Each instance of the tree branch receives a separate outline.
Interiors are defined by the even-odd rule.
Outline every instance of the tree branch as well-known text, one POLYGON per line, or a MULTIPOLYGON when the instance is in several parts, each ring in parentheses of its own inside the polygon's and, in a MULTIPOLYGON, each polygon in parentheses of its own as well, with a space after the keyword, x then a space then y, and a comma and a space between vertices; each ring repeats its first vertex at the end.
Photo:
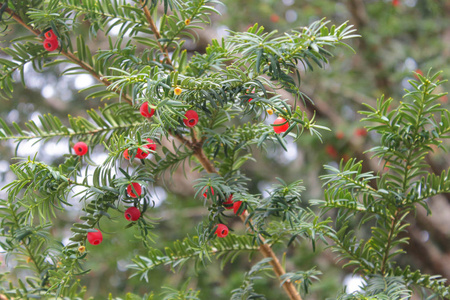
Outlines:
POLYGON ((144 6, 143 7, 143 10, 150 27, 156 38, 156 43, 157 41, 158 46, 165 57, 168 64, 172 65, 172 64, 168 51, 168 49, 163 47, 160 42, 161 36, 154 22, 150 12, 147 6, 144 5, 142 0, 140 4, 144 6))
MULTIPOLYGON (((204 153, 202 147, 203 143, 202 141, 195 143, 189 141, 181 135, 177 134, 170 134, 181 142, 185 144, 194 151, 194 155, 205 169, 209 173, 218 173, 214 166, 204 153)), ((286 273, 277 257, 269 245, 264 243, 260 245, 259 250, 264 257, 272 259, 270 263, 272 266, 274 271, 278 278, 286 273)), ((104 78, 91 67, 84 62, 80 60, 72 53, 59 48, 60 49, 60 53, 70 59, 73 63, 77 64, 82 68, 88 72, 95 78, 107 86, 111 85, 111 82, 104 78)), ((166 59, 167 63, 172 64, 168 52, 168 50, 163 48, 159 41, 161 36, 153 21, 150 12, 145 5, 143 9, 149 25, 157 40, 158 45, 160 48, 166 59)), ((283 285, 283 288, 286 292, 291 300, 302 300, 302 299, 295 287, 288 279, 283 285)), ((11 9, 6 8, 6 12, 12 16, 15 21, 29 30, 38 36, 42 33, 38 30, 34 29, 28 25, 16 14, 11 9)), ((132 100, 124 93, 121 97, 130 104, 132 104, 132 100)), ((246 221, 248 214, 247 212, 240 217, 244 222, 246 221)), ((120 94, 120 90, 115 89, 114 92, 120 94)), ((247 226, 249 226, 251 219, 247 221, 247 226)), ((261 241, 265 241, 261 235, 260 237, 261 241)))
MULTIPOLYGON (((71 52, 63 49, 60 45, 58 48, 61 54, 66 57, 75 64, 79 65, 83 69, 107 87, 111 85, 111 82, 103 77, 103 76, 95 71, 94 68, 78 58, 78 57, 71 52)), ((7 13, 18 23, 37 36, 41 36, 41 31, 33 28, 27 24, 15 13, 9 8, 6 8, 5 11, 7 13)), ((121 97, 121 99, 125 100, 127 103, 132 104, 132 100, 126 95, 124 93, 121 97)), ((120 95, 121 94, 119 89, 116 88, 112 90, 120 95)), ((1 8, 4 4, 1 4, 0 7, 1 8)))
MULTIPOLYGON (((270 263, 277 277, 281 282, 281 276, 286 273, 282 265, 270 246, 270 245, 265 243, 265 239, 260 235, 258 233, 258 237, 262 242, 259 248, 259 250, 265 258, 271 258, 270 263)), ((297 290, 289 279, 284 282, 282 286, 285 291, 288 295, 290 299, 299 300, 303 300, 297 290)), ((246 224, 247 228, 249 228, 252 221, 251 219, 247 219, 249 214, 246 210, 240 217, 242 221, 246 224)))

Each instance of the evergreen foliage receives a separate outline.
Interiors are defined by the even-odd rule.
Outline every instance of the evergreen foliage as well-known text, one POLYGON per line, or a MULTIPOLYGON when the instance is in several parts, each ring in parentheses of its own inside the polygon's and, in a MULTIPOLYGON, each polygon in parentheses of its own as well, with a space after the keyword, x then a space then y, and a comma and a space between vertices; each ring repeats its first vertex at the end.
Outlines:
MULTIPOLYGON (((319 140, 326 127, 316 124, 315 116, 309 117, 299 104, 311 100, 300 91, 301 69, 312 71, 328 64, 335 47, 346 46, 345 41, 357 36, 351 24, 331 25, 323 19, 286 33, 268 32, 256 23, 245 32, 231 32, 228 37, 212 41, 204 54, 197 53, 189 58, 183 46, 186 40, 196 40, 196 31, 210 22, 210 13, 218 14, 216 0, 163 1, 87 0, 45 0, 41 1, 2 1, 0 11, 4 26, 25 26, 33 35, 14 40, 3 51, 9 58, 0 60, 2 97, 11 98, 13 94, 13 73, 18 72, 25 85, 24 66, 31 62, 35 70, 40 72, 60 64, 71 64, 60 75, 90 74, 100 82, 88 88, 88 97, 100 100, 118 98, 117 103, 109 102, 100 109, 87 111, 88 118, 68 116, 69 127, 57 116, 45 115, 39 118, 40 124, 30 121, 21 126, 0 120, 0 140, 13 140, 20 148, 22 141, 31 140, 45 143, 52 140, 72 146, 77 141, 85 141, 90 148, 86 157, 67 153, 62 163, 52 166, 31 158, 21 158, 11 168, 17 178, 4 187, 9 196, 0 202, 2 247, 9 258, 17 258, 19 268, 26 268, 32 275, 8 285, 3 273, 0 278, 0 292, 10 298, 29 299, 33 298, 82 299, 88 294, 76 278, 90 272, 83 266, 88 257, 86 237, 111 219, 111 214, 130 206, 138 207, 144 216, 127 226, 137 230, 136 236, 149 251, 137 255, 128 267, 141 280, 149 280, 149 270, 166 265, 174 271, 193 260, 197 270, 215 258, 221 260, 222 267, 243 253, 260 251, 265 258, 246 271, 242 286, 233 290, 231 299, 265 299, 255 290, 254 281, 273 270, 291 299, 301 299, 322 274, 318 269, 287 271, 271 248, 294 244, 305 238, 315 249, 318 242, 328 244, 344 263, 366 279, 362 293, 350 295, 341 294, 340 299, 408 299, 419 286, 426 297, 449 298, 450 290, 442 278, 398 266, 395 258, 405 253, 402 246, 408 242, 406 217, 415 212, 417 204, 427 208, 427 199, 437 194, 450 193, 449 170, 439 175, 429 173, 425 155, 442 147, 441 140, 450 136, 450 113, 435 101, 444 94, 433 93, 442 82, 438 74, 419 75, 397 109, 388 109, 394 104, 392 99, 379 98, 376 107, 368 106, 364 112, 367 129, 381 136, 380 144, 369 151, 388 168, 381 173, 363 172, 363 162, 350 159, 336 167, 326 165, 324 200, 310 201, 323 210, 318 216, 302 197, 302 180, 287 183, 280 179, 265 198, 248 190, 248 177, 240 170, 247 161, 255 161, 254 152, 266 148, 270 142, 287 150, 287 143, 300 140, 305 130, 319 140), (209 214, 197 228, 197 233, 162 250, 152 243, 158 221, 148 216, 154 206, 151 196, 153 183, 182 168, 187 174, 185 161, 201 176, 193 186, 199 199, 203 195, 209 214), (58 214, 64 214, 67 206, 75 205, 74 201, 81 201, 80 222, 73 224, 67 244, 49 234, 58 214), (230 216, 225 205, 229 198, 243 203, 236 211, 247 227, 246 234, 217 238, 214 233, 218 223, 226 223, 230 216), (108 35, 115 26, 120 26, 120 36, 116 39, 109 38, 108 49, 92 51, 84 36, 77 34, 77 25, 85 21, 90 23, 90 37, 95 38, 100 31, 108 35), (41 45, 44 30, 52 28, 62 45, 56 52, 47 53, 41 45), (269 115, 268 109, 287 120, 289 127, 284 134, 276 134, 272 126, 264 122, 269 115), (191 109, 199 113, 199 123, 192 129, 183 125, 184 113, 191 109), (89 157, 97 149, 106 149, 108 156, 99 166, 89 157), (133 182, 144 187, 140 198, 131 198, 126 189, 133 182), (157 112, 150 119, 139 115, 139 108, 145 101, 157 112), (135 159, 138 151, 152 152, 152 159, 135 159), (294 95, 295 103, 290 102, 279 94, 282 89, 294 95), (157 142, 157 153, 145 147, 148 138, 157 142), (358 236, 358 228, 369 228, 370 237, 365 239, 358 236), (131 156, 128 160, 122 156, 126 149, 131 156)), ((189 289, 187 283, 178 290, 168 287, 159 299, 199 299, 199 291, 189 289)), ((149 295, 140 296, 130 293, 124 299, 155 299, 149 290, 149 295)))
POLYGON ((442 139, 450 137, 449 111, 443 108, 435 101, 444 94, 433 94, 434 90, 443 83, 438 73, 425 76, 418 75, 418 80, 411 81, 411 90, 406 93, 404 101, 396 109, 388 110, 393 100, 382 97, 377 100, 377 108, 366 105, 368 110, 360 112, 367 117, 363 120, 369 123, 367 129, 378 133, 381 137, 380 145, 368 150, 373 153, 372 158, 379 158, 386 170, 376 175, 370 172, 362 172, 362 163, 351 159, 346 163, 341 162, 339 169, 327 165, 328 174, 321 177, 326 180, 325 201, 314 201, 314 204, 322 205, 326 211, 332 208, 339 208, 336 214, 335 227, 329 236, 334 242, 333 249, 341 258, 347 260, 346 266, 352 266, 354 271, 366 275, 368 279, 365 289, 369 295, 377 295, 383 291, 387 294, 380 296, 389 299, 407 299, 411 293, 408 289, 412 289, 414 285, 430 289, 430 298, 438 296, 448 298, 450 294, 450 289, 444 285, 439 275, 433 278, 415 274, 416 280, 411 280, 409 268, 403 273, 399 272, 395 258, 405 253, 401 245, 409 242, 405 233, 409 225, 405 218, 417 209, 416 204, 420 205, 429 211, 426 200, 431 196, 450 191, 450 179, 447 175, 449 171, 443 171, 441 175, 429 174, 428 167, 425 157, 428 152, 442 148, 442 139), (370 225, 371 234, 369 239, 360 239, 355 228, 354 213, 362 213, 357 226, 370 225))

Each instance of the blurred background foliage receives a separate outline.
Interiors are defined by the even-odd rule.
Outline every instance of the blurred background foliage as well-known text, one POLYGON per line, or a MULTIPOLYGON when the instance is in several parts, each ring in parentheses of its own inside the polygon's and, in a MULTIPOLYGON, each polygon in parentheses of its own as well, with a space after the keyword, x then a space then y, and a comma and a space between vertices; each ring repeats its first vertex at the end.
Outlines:
MULTIPOLYGON (((315 102, 304 105, 310 116, 315 110, 321 124, 333 129, 325 134, 323 143, 306 133, 296 144, 290 143, 287 153, 279 147, 268 148, 267 152, 255 153, 259 163, 247 162, 243 169, 251 180, 250 191, 261 194, 272 185, 278 176, 289 182, 302 178, 307 188, 303 195, 304 200, 324 198, 318 176, 324 173, 323 164, 336 165, 340 160, 352 157, 365 160, 364 167, 368 170, 377 170, 381 165, 364 153, 379 137, 364 130, 358 112, 363 108, 362 103, 372 103, 383 94, 399 102, 413 75, 412 71, 426 73, 430 68, 443 70, 442 78, 450 78, 450 2, 446 0, 348 0, 340 1, 318 0, 245 0, 224 0, 224 6, 218 6, 223 16, 213 16, 211 26, 200 32, 198 42, 187 41, 185 46, 189 53, 204 52, 207 44, 214 38, 219 38, 227 34, 227 30, 243 31, 257 22, 268 30, 284 31, 304 26, 324 17, 336 24, 349 20, 363 37, 349 41, 356 54, 346 49, 338 49, 332 64, 316 72, 302 73, 302 91, 315 102)), ((87 267, 93 271, 83 278, 81 284, 87 286, 87 295, 104 300, 110 292, 114 297, 124 297, 127 292, 159 295, 162 285, 180 287, 190 278, 189 287, 201 290, 200 299, 229 299, 230 292, 241 285, 244 277, 242 269, 248 270, 259 258, 240 255, 233 264, 227 264, 221 272, 219 262, 212 261, 211 265, 196 272, 191 265, 173 274, 169 268, 160 267, 150 273, 150 282, 146 283, 135 277, 129 279, 131 272, 126 267, 134 256, 145 251, 134 235, 133 229, 124 229, 126 222, 121 215, 113 215, 111 220, 100 224, 107 238, 98 247, 88 247, 90 258, 87 267)), ((57 75, 67 66, 61 65, 37 74, 29 65, 26 69, 26 87, 22 86, 18 77, 12 101, 1 100, 0 116, 9 123, 16 122, 22 124, 29 119, 37 121, 40 114, 51 113, 64 119, 68 114, 87 116, 85 110, 103 105, 96 99, 85 100, 85 94, 79 90, 95 83, 94 79, 87 75, 63 76, 57 75)), ((195 234, 197 225, 206 213, 202 200, 193 198, 192 180, 198 176, 194 173, 185 177, 178 171, 173 178, 157 184, 155 200, 157 207, 151 214, 160 221, 155 230, 155 243, 161 250, 171 241, 195 234)), ((406 260, 399 264, 410 264, 432 274, 440 273, 450 280, 450 196, 430 199, 429 204, 433 212, 432 218, 425 218, 426 211, 419 209, 409 233, 411 239, 406 260)), ((305 243, 300 246, 289 247, 286 256, 287 269, 309 269, 316 265, 322 272, 321 281, 315 284, 308 299, 324 299, 335 296, 345 283, 351 292, 360 281, 350 275, 352 270, 343 270, 332 254, 321 245, 313 253, 311 245, 305 243)), ((17 144, 3 142, 0 146, 0 187, 13 180, 9 167, 15 154, 20 157, 37 155, 39 159, 47 163, 59 163, 68 151, 69 144, 63 141, 31 144, 14 154, 17 144)), ((68 238, 70 225, 79 219, 78 208, 75 204, 68 213, 60 214, 59 223, 51 230, 63 241, 68 238)), ((263 277, 256 281, 255 290, 266 295, 267 299, 284 299, 276 282, 263 277)), ((429 156, 433 171, 438 173, 450 165, 450 157, 440 152, 429 156)), ((8 269, 18 277, 22 271, 14 268, 14 262, 0 255, 2 271, 8 269)), ((11 31, 1 43, 8 44, 11 39, 25 34, 24 29, 18 26, 7 28, 11 31)), ((87 41, 92 49, 105 48, 107 44, 106 36, 98 35, 96 39, 87 41)), ((97 148, 92 158, 99 163, 105 158, 104 149, 97 148)), ((237 232, 245 230, 238 220, 230 226, 237 232)), ((90 25, 86 23, 78 28, 87 34, 90 25)), ((448 97, 440 98, 442 105, 448 106, 448 97)), ((4 191, 0 191, 0 197, 5 198, 4 191)), ((77 204, 76 196, 71 202, 77 204)), ((448 91, 449 83, 443 87, 448 91)))

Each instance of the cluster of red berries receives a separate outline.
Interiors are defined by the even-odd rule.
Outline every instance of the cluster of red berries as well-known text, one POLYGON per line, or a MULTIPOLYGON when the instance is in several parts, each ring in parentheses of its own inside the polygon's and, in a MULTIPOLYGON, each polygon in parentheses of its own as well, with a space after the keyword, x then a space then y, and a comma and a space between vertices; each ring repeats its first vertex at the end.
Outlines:
MULTIPOLYGON (((97 231, 93 232, 88 232, 87 237, 88 242, 93 245, 98 245, 103 241, 103 237, 102 232, 98 229, 94 229, 97 231)), ((124 213, 126 220, 131 221, 133 222, 138 220, 140 218, 141 214, 140 210, 138 208, 134 207, 129 207, 124 213)))
MULTIPOLYGON (((144 159, 151 153, 149 152, 143 151, 140 147, 139 149, 138 147, 136 155, 133 157, 140 159, 144 159)), ((152 139, 148 138, 147 141, 148 143, 143 146, 143 147, 148 149, 154 152, 155 150, 156 152, 156 144, 152 139)), ((130 155, 128 149, 126 149, 123 154, 124 158, 128 160, 130 160, 130 155)))
POLYGON ((59 45, 58 40, 56 35, 53 31, 52 29, 51 29, 44 33, 45 39, 43 45, 45 49, 46 50, 50 52, 55 50, 57 49, 59 45))
MULTIPOLYGON (((129 208, 125 210, 124 215, 125 219, 131 222, 134 222, 138 220, 141 216, 141 212, 138 208, 134 207, 129 207, 129 208)), ((135 182, 134 182, 127 186, 127 193, 130 197, 135 198, 139 197, 142 193, 142 189, 141 185, 135 182)), ((97 245, 101 243, 103 239, 103 236, 100 230, 96 229, 95 230, 97 231, 93 232, 88 232, 87 237, 88 242, 93 245, 97 245)))
MULTIPOLYGON (((234 202, 233 199, 233 194, 231 194, 228 198, 223 204, 223 206, 227 209, 233 209, 234 213, 237 215, 241 215, 245 213, 244 209, 240 214, 239 211, 242 204, 242 201, 238 201, 234 202)), ((226 237, 229 231, 227 226, 223 224, 218 224, 216 229, 215 234, 220 238, 226 237)), ((214 196, 214 189, 211 187, 210 191, 212 196, 213 194, 214 196)), ((206 190, 203 195, 206 198, 208 194, 208 190, 206 190)))
MULTIPOLYGON (((127 193, 130 197, 135 198, 141 196, 142 192, 142 188, 140 184, 134 182, 127 186, 127 193)), ((141 217, 141 213, 139 209, 135 207, 130 207, 125 211, 124 216, 128 221, 136 221, 141 217)), ((96 232, 88 232, 87 237, 88 242, 93 245, 97 245, 101 243, 103 239, 103 236, 100 230, 96 229, 95 228, 96 232)), ((78 156, 84 156, 88 151, 88 147, 86 143, 82 142, 77 142, 73 148, 75 152, 78 156)), ((157 150, 156 149, 156 144, 150 139, 146 139, 149 143, 144 146, 153 151, 157 150)), ((145 152, 138 148, 138 152, 135 156, 139 158, 145 158, 150 154, 145 152)), ((129 160, 128 150, 124 151, 124 156, 129 160)))
MULTIPOLYGON (((188 110, 185 114, 185 118, 183 121, 187 127, 194 127, 198 122, 198 113, 192 110, 188 110)), ((127 193, 129 197, 136 198, 140 197, 142 193, 142 188, 140 184, 136 182, 134 182, 127 186, 127 193)), ((136 221, 140 218, 141 214, 140 210, 135 207, 130 207, 125 211, 124 216, 128 221, 136 221)), ((96 232, 88 232, 87 237, 88 242, 93 245, 97 245, 101 243, 103 239, 103 236, 100 230, 96 229, 96 232)), ((150 107, 149 106, 148 102, 144 102, 140 108, 141 115, 147 118, 151 118, 155 114, 155 109, 150 107)), ((88 147, 86 143, 82 142, 79 142, 74 145, 73 149, 77 155, 82 156, 88 152, 88 147)), ((228 228, 220 223, 216 232, 219 237, 225 237, 228 233, 228 228)), ((147 139, 148 143, 142 146, 152 151, 156 151, 156 143, 151 139, 147 139)), ((149 152, 145 152, 139 147, 135 156, 137 159, 145 159, 149 154, 149 152)), ((124 151, 123 156, 128 160, 130 159, 130 155, 128 149, 124 151)))
MULTIPOLYGON (((223 204, 226 209, 232 209, 236 215, 241 215, 246 211, 244 210, 239 213, 239 211, 243 201, 233 201, 233 194, 231 194, 227 200, 223 204)), ((185 114, 183 121, 186 126, 192 128, 198 123, 199 117, 197 112, 193 110, 188 110, 185 114)), ((142 186, 138 183, 134 182, 127 186, 127 194, 133 198, 137 198, 141 196, 142 192, 142 186)), ((95 232, 89 232, 87 235, 88 242, 93 245, 97 245, 101 243, 103 239, 102 233, 97 228, 95 232)), ((140 210, 135 207, 129 207, 124 214, 125 218, 129 221, 136 221, 140 218, 141 214, 140 210)), ((289 127, 289 123, 283 118, 279 117, 274 123, 274 131, 277 133, 285 132, 289 127)), ((140 108, 141 115, 147 118, 151 118, 155 114, 155 109, 150 107, 149 106, 148 102, 144 102, 140 108)), ((74 145, 75 154, 82 156, 86 154, 88 150, 88 146, 83 142, 79 142, 74 145)), ((227 237, 229 230, 227 226, 223 224, 218 224, 215 233, 219 238, 227 237)), ((149 152, 145 152, 141 149, 139 147, 135 156, 137 159, 145 159, 149 154, 149 152)), ((147 138, 148 144, 143 146, 155 152, 156 148, 156 145, 154 141, 147 138)), ((130 156, 127 148, 123 154, 126 159, 129 160, 130 156)), ((202 195, 207 198, 207 191, 202 195)), ((214 191, 211 187, 211 194, 214 195, 214 191)), ((249 99, 250 102, 253 99, 249 99)))
MULTIPOLYGON (((230 195, 227 200, 227 201, 224 202, 223 205, 225 208, 230 210, 233 209, 234 213, 237 215, 241 215, 246 211, 244 210, 239 214, 239 210, 242 204, 242 201, 234 201, 233 198, 233 194, 230 194, 230 195)), ((206 190, 203 194, 203 195, 206 199, 208 195, 208 190, 206 190)), ((214 190, 211 186, 211 195, 214 196, 214 190)))
MULTIPOLYGON (((193 127, 198 123, 199 117, 197 112, 193 110, 189 110, 185 112, 185 117, 183 120, 184 124, 188 127, 192 128, 193 127)), ((144 102, 140 107, 140 111, 141 115, 147 118, 149 118, 153 116, 155 112, 155 108, 149 108, 149 106, 148 102, 144 102)))

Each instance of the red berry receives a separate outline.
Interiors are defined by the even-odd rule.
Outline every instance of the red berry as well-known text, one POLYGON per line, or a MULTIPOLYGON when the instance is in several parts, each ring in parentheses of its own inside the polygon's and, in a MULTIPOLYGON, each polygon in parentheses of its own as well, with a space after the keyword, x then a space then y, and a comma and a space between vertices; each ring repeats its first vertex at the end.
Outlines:
POLYGON ((53 40, 47 39, 45 39, 43 43, 44 49, 50 52, 56 50, 58 48, 59 44, 57 39, 53 40))
POLYGON ((400 4, 400 0, 392 0, 392 4, 395 8, 396 7, 400 4))
POLYGON ((193 110, 188 110, 185 114, 186 119, 183 119, 184 124, 188 127, 194 127, 198 122, 199 117, 198 116, 197 112, 193 110))
POLYGON ((270 17, 271 22, 275 23, 279 22, 280 17, 276 14, 272 14, 270 17))
MULTIPOLYGON (((143 159, 147 157, 150 153, 151 152, 146 152, 138 148, 137 153, 135 157, 139 159, 143 159)), ((148 142, 149 143, 143 146, 144 147, 150 150, 155 151, 156 151, 156 143, 151 139, 147 139, 148 142)))
MULTIPOLYGON (((248 102, 251 102, 253 99, 254 98, 249 98, 248 102)), ((254 93, 255 91, 255 89, 253 89, 251 93, 254 93)), ((246 92, 249 93, 249 91, 247 88, 246 92)))
POLYGON ((346 136, 345 135, 342 131, 338 131, 336 134, 336 138, 338 139, 342 139, 346 136))
POLYGON ((148 138, 148 140, 147 138, 148 144, 144 146, 146 147, 150 150, 152 151, 156 151, 157 144, 156 146, 156 144, 152 139, 148 138))
POLYGON ((242 204, 242 201, 236 201, 238 202, 234 202, 233 206, 233 210, 236 215, 242 215, 245 211, 244 209, 241 214, 238 214, 240 208, 242 204))
MULTIPOLYGON (((204 188, 206 189, 203 191, 205 191, 203 195, 206 199, 208 195, 208 188, 204 188)), ((214 197, 214 190, 211 186, 211 193, 214 197)))
POLYGON ((127 192, 130 197, 135 198, 139 197, 142 193, 142 190, 141 185, 135 182, 127 186, 127 192), (133 190, 134 187, 134 192, 133 190), (136 195, 135 193, 136 191, 136 195))
POLYGON ((125 218, 129 221, 136 221, 140 218, 141 214, 140 210, 138 208, 134 207, 131 207, 127 209, 124 214, 125 218))
POLYGON ((57 40, 57 36, 56 35, 52 29, 48 30, 50 31, 45 32, 45 34, 44 35, 47 40, 57 40))
POLYGON ((325 149, 328 155, 333 158, 337 158, 338 157, 338 153, 334 146, 330 145, 326 145, 326 148, 325 149))
POLYGON ((417 69, 416 68, 415 73, 418 73, 413 75, 418 79, 419 79, 419 76, 418 75, 424 76, 424 75, 421 69, 417 69))
POLYGON ((223 202, 223 206, 227 209, 233 209, 233 194, 231 194, 227 200, 228 201, 223 202))
POLYGON ((93 245, 97 245, 101 243, 103 239, 102 233, 98 229, 94 229, 98 231, 94 232, 88 232, 87 237, 88 242, 93 245))
POLYGON ((355 134, 356 136, 360 136, 362 137, 367 136, 367 130, 363 128, 358 128, 355 130, 355 134))
POLYGON ((123 153, 124 158, 128 160, 130 159, 130 156, 127 148, 123 153))
POLYGON ((279 117, 274 121, 274 125, 278 125, 278 126, 273 126, 274 131, 278 134, 281 133, 286 132, 290 125, 289 124, 286 120, 287 119, 281 118, 283 117, 279 117), (284 125, 279 125, 277 124, 282 124, 284 125), (286 123, 284 124, 282 123, 286 123))
POLYGON ((78 156, 82 156, 86 154, 88 151, 88 146, 83 142, 79 142, 75 144, 73 148, 75 152, 78 156))
POLYGON ((145 102, 141 105, 140 110, 141 115, 147 118, 149 118, 153 116, 155 112, 155 109, 152 108, 151 107, 149 111, 149 106, 148 102, 145 102))
POLYGON ((226 237, 228 234, 229 230, 227 226, 223 224, 218 224, 215 233, 220 238, 226 237))
POLYGON ((138 147, 137 152, 135 156, 135 158, 141 159, 145 159, 149 154, 148 152, 145 152, 139 148, 138 147))

